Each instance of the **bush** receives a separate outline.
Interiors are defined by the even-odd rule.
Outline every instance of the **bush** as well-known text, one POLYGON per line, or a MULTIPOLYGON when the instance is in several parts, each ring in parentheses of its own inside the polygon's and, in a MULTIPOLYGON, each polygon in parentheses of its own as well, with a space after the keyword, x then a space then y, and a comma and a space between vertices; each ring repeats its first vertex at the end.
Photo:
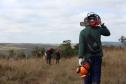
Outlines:
POLYGON ((72 57, 78 54, 78 49, 76 44, 74 47, 72 47, 71 42, 70 40, 65 40, 67 41, 63 41, 63 43, 59 46, 60 50, 61 48, 62 56, 67 58, 68 56, 68 58, 71 57, 72 57))

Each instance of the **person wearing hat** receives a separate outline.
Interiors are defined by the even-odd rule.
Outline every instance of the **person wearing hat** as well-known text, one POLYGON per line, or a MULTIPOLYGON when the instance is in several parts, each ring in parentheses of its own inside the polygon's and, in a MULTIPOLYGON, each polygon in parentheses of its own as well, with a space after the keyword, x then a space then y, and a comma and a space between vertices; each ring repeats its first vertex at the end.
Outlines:
POLYGON ((110 32, 104 24, 105 23, 101 23, 101 19, 98 14, 93 13, 90 13, 87 15, 88 16, 84 18, 84 22, 80 22, 81 27, 82 26, 86 26, 85 27, 80 33, 79 40, 79 65, 82 66, 83 66, 84 62, 87 61, 89 62, 91 67, 90 66, 89 74, 84 77, 84 84, 100 84, 101 72, 102 57, 103 55, 102 46, 101 39, 101 35, 106 36, 110 36, 110 32))

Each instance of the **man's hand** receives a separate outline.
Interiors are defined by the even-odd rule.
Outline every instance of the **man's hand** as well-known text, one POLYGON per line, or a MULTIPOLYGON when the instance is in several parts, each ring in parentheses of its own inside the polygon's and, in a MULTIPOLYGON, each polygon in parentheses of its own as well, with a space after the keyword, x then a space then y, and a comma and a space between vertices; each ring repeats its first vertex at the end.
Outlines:
POLYGON ((83 58, 79 58, 79 66, 82 66, 85 59, 83 58))
POLYGON ((103 24, 102 22, 101 27, 105 27, 104 22, 103 24))

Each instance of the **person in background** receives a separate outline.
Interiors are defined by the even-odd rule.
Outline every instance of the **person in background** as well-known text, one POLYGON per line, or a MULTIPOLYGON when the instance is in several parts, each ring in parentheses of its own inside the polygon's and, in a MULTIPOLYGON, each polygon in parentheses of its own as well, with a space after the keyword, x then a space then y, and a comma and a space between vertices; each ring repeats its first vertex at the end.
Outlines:
POLYGON ((60 64, 59 63, 61 56, 61 54, 60 49, 56 49, 55 56, 56 54, 55 60, 56 58, 56 64, 60 64))
POLYGON ((47 64, 51 64, 51 60, 53 52, 53 49, 52 48, 48 48, 46 52, 46 60, 47 64))
POLYGON ((84 84, 100 84, 101 72, 102 57, 103 55, 102 46, 101 39, 101 35, 106 36, 110 36, 110 32, 104 24, 105 23, 101 23, 101 19, 100 16, 94 13, 88 13, 87 17, 84 18, 84 22, 81 22, 80 24, 81 26, 85 26, 85 30, 84 28, 80 33, 79 40, 79 65, 82 66, 83 66, 84 62, 88 61, 89 62, 91 67, 90 68, 89 73, 84 79, 84 84))

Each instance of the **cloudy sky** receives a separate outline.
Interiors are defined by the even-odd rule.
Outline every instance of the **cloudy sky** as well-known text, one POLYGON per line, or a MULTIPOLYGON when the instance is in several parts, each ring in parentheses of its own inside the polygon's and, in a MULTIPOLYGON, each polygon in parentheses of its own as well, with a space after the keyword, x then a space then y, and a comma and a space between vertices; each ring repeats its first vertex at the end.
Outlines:
POLYGON ((102 37, 102 41, 116 41, 116 43, 121 35, 125 35, 126 37, 126 9, 125 11, 126 5, 126 1, 124 0, 0 0, 0 43, 50 43, 62 43, 63 40, 70 40, 74 43, 77 43, 79 38, 79 32, 84 28, 79 26, 80 21, 83 21, 83 19, 89 11, 90 12, 94 12, 100 15, 102 19, 102 23, 103 21, 107 26, 111 32, 111 36, 109 37, 102 37))

